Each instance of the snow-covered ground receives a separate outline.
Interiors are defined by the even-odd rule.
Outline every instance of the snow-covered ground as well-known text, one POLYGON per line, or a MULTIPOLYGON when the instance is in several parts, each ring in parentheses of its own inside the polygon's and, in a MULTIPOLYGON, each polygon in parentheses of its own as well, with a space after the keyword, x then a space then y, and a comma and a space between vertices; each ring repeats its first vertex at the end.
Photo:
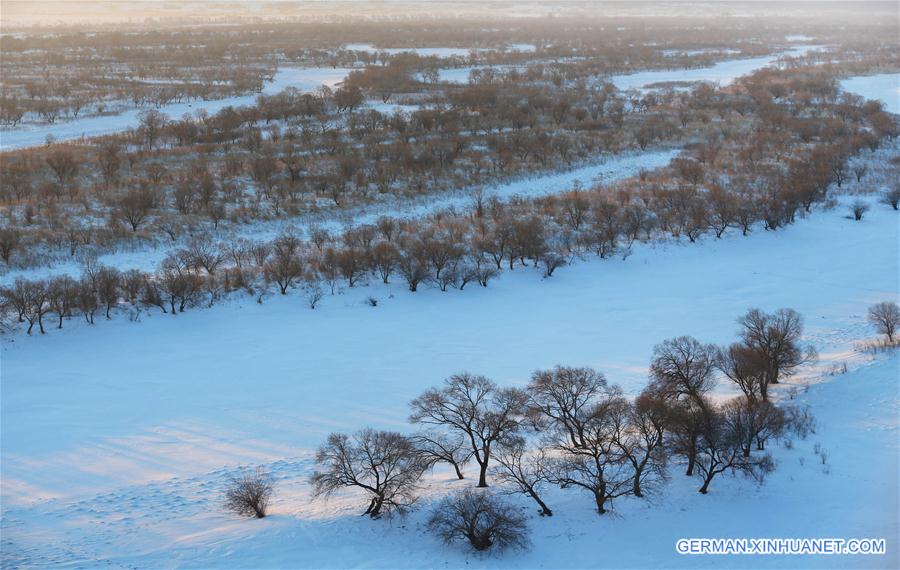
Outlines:
MULTIPOLYGON (((130 567, 462 567, 649 567, 898 567, 898 357, 876 361, 852 351, 853 342, 873 336, 864 317, 869 304, 898 297, 900 268, 897 213, 875 204, 861 223, 847 219, 845 207, 816 213, 785 230, 703 239, 701 244, 669 243, 636 247, 629 259, 579 262, 544 280, 533 269, 518 269, 484 287, 445 293, 427 289, 411 295, 401 284, 348 289, 309 310, 300 294, 272 298, 259 305, 249 299, 180 315, 144 314, 139 323, 120 318, 91 327, 73 321, 43 337, 16 336, 2 346, 2 533, 4 564, 130 567), (406 430, 407 401, 452 373, 467 370, 488 375, 503 385, 523 385, 532 371, 559 363, 595 366, 633 395, 644 385, 653 344, 672 336, 690 334, 706 342, 727 343, 734 338, 736 317, 753 305, 767 310, 792 306, 806 317, 807 339, 820 350, 822 372, 837 363, 849 363, 849 374, 805 379, 822 381, 800 396, 819 418, 819 432, 790 449, 776 448, 779 469, 763 487, 731 478, 716 479, 709 497, 695 493, 699 483, 675 473, 672 483, 652 501, 620 500, 616 515, 598 519, 587 497, 576 491, 550 491, 547 497, 556 514, 552 519, 531 518, 534 545, 529 552, 482 558, 421 534, 425 510, 390 522, 359 518, 358 496, 311 503, 306 478, 312 470, 312 450, 331 431, 370 427, 406 430), (726 559, 677 556, 673 547, 677 537, 871 537, 888 539, 888 556, 726 559), (263 464, 275 474, 277 490, 272 516, 262 521, 235 518, 221 509, 223 483, 240 465, 263 464), (827 470, 812 451, 816 442, 829 453, 827 470), (370 294, 381 300, 374 309, 363 302, 370 294)), ((425 504, 456 484, 441 471, 429 480, 425 504)))
POLYGON ((608 78, 619 90, 642 89, 647 86, 660 83, 683 82, 710 82, 725 86, 730 84, 739 77, 750 74, 757 70, 774 64, 783 56, 797 57, 814 50, 822 49, 824 46, 813 45, 795 46, 784 52, 768 56, 736 59, 719 62, 711 66, 700 68, 648 71, 615 76, 608 78))
MULTIPOLYGON (((58 141, 77 139, 83 137, 99 136, 121 131, 138 126, 138 114, 145 109, 131 109, 121 113, 112 115, 89 116, 69 121, 59 121, 54 124, 27 125, 11 129, 0 130, 0 151, 43 145, 49 136, 58 141)), ((270 95, 277 93, 289 87, 294 87, 303 91, 311 91, 323 85, 333 87, 344 80, 351 70, 347 68, 294 68, 286 67, 278 70, 271 82, 265 83, 262 93, 270 95)), ((211 115, 229 106, 253 105, 258 94, 253 94, 206 101, 201 100, 163 105, 157 109, 177 120, 186 114, 193 114, 202 109, 211 115)))
POLYGON ((868 99, 878 100, 882 102, 886 111, 900 115, 900 73, 887 73, 868 76, 858 76, 841 81, 841 88, 846 91, 858 94, 868 99))

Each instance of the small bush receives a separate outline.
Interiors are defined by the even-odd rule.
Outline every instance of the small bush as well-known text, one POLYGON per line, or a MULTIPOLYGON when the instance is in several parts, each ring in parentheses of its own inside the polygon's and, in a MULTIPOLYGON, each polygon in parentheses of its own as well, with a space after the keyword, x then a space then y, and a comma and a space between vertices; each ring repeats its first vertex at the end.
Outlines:
POLYGON ((476 551, 485 551, 492 548, 500 550, 508 548, 526 548, 528 544, 528 529, 525 517, 503 501, 487 492, 471 489, 467 489, 447 497, 438 503, 430 517, 427 524, 428 529, 437 534, 446 544, 461 539, 467 540, 476 551))
POLYGON ((864 215, 871 207, 865 202, 861 200, 857 200, 852 203, 850 207, 852 215, 854 220, 858 221, 862 220, 864 215))
POLYGON ((273 488, 270 476, 258 468, 254 473, 245 473, 240 477, 232 478, 226 493, 226 509, 242 516, 249 516, 263 519, 266 515, 269 501, 273 493, 273 488))

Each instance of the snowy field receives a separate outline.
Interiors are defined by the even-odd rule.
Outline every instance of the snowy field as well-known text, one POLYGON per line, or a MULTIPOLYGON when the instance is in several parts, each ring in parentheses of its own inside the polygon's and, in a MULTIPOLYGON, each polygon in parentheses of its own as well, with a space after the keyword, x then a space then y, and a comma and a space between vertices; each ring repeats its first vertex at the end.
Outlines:
POLYGON ((878 100, 882 102, 886 111, 900 115, 900 73, 888 73, 869 76, 854 77, 841 81, 841 87, 846 91, 858 94, 868 99, 878 100))
MULTIPOLYGON (((133 323, 122 317, 90 328, 75 321, 43 337, 19 335, 2 346, 2 532, 4 564, 127 567, 585 567, 898 567, 898 358, 853 353, 854 343, 873 337, 864 317, 868 305, 899 296, 898 214, 875 203, 862 222, 849 221, 845 207, 819 212, 782 231, 704 238, 699 246, 675 242, 637 247, 628 259, 581 261, 544 280, 532 269, 517 269, 484 288, 468 286, 463 292, 407 291, 402 284, 346 289, 310 311, 300 295, 271 298, 261 305, 247 299, 174 317, 154 312, 133 323), (534 542, 531 551, 483 558, 420 533, 427 507, 404 519, 373 521, 359 517, 359 497, 344 495, 326 503, 310 501, 306 478, 312 470, 312 451, 330 431, 363 427, 406 430, 407 400, 462 369, 484 374, 504 385, 523 386, 533 370, 559 364, 595 366, 633 395, 644 385, 653 344, 686 333, 707 342, 724 343, 734 340, 735 318, 754 305, 767 310, 791 306, 806 317, 806 337, 821 353, 820 367, 794 384, 815 384, 799 397, 810 404, 821 426, 808 440, 773 450, 780 467, 764 486, 732 478, 717 479, 708 497, 697 494, 698 481, 673 472, 673 482, 651 501, 621 500, 614 515, 598 519, 587 496, 575 491, 552 491, 547 498, 557 516, 540 520, 523 497, 515 500, 529 513, 534 542), (888 556, 742 559, 680 557, 673 548, 677 537, 871 537, 888 539, 888 556), (242 466, 261 464, 273 471, 277 484, 272 516, 261 521, 232 517, 221 508, 223 483, 242 466), (827 470, 812 450, 817 443, 829 453, 827 470), (833 365, 847 363, 850 373, 826 376, 833 365), (363 304, 370 294, 381 300, 377 308, 363 304)), ((424 504, 456 485, 440 470, 429 480, 424 504)))

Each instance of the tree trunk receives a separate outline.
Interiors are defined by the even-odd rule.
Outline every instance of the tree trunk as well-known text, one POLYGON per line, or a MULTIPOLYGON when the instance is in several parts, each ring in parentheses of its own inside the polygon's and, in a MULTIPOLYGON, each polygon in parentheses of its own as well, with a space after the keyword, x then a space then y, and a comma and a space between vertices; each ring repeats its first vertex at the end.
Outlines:
POLYGON ((533 489, 529 488, 528 493, 531 498, 538 504, 541 509, 540 516, 553 516, 552 512, 549 508, 542 500, 533 489))
POLYGON ((383 504, 383 497, 375 496, 371 501, 369 506, 364 515, 368 515, 373 518, 377 518, 380 514, 381 509, 383 504))
POLYGON ((480 469, 478 487, 483 488, 488 486, 486 480, 486 475, 488 464, 486 457, 484 463, 480 463, 480 469))
POLYGON ((598 514, 601 515, 605 514, 607 511, 605 507, 606 498, 604 493, 595 491, 595 500, 597 507, 598 514))
POLYGON ((694 469, 696 461, 696 442, 695 440, 691 442, 690 447, 688 451, 688 466, 686 472, 686 476, 692 476, 694 469))
POLYGON ((698 491, 702 494, 707 494, 709 485, 714 477, 714 473, 712 471, 705 477, 703 485, 698 491))
POLYGON ((451 463, 455 470, 457 476, 459 480, 463 480, 464 476, 457 462, 453 461, 451 461, 451 463))
POLYGON ((643 498, 641 486, 641 475, 644 467, 638 467, 635 471, 633 488, 633 492, 635 496, 639 498, 643 498))

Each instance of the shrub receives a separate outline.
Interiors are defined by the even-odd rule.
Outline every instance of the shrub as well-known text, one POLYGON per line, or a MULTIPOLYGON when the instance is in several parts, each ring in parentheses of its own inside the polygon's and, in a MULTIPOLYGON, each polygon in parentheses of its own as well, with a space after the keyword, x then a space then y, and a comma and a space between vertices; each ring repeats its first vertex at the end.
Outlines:
POLYGON ((854 220, 858 221, 862 220, 863 216, 871 207, 865 202, 861 200, 856 200, 850 205, 850 209, 854 220))
POLYGON ((528 544, 528 530, 525 517, 503 501, 486 491, 467 489, 447 497, 438 503, 427 524, 428 529, 437 534, 446 544, 461 539, 467 540, 476 551, 485 551, 493 547, 499 550, 509 548, 526 548, 528 544))
POLYGON ((245 473, 238 477, 232 478, 226 493, 226 509, 242 516, 250 516, 258 518, 265 518, 269 502, 273 492, 273 488, 270 476, 259 468, 253 473, 245 473))

